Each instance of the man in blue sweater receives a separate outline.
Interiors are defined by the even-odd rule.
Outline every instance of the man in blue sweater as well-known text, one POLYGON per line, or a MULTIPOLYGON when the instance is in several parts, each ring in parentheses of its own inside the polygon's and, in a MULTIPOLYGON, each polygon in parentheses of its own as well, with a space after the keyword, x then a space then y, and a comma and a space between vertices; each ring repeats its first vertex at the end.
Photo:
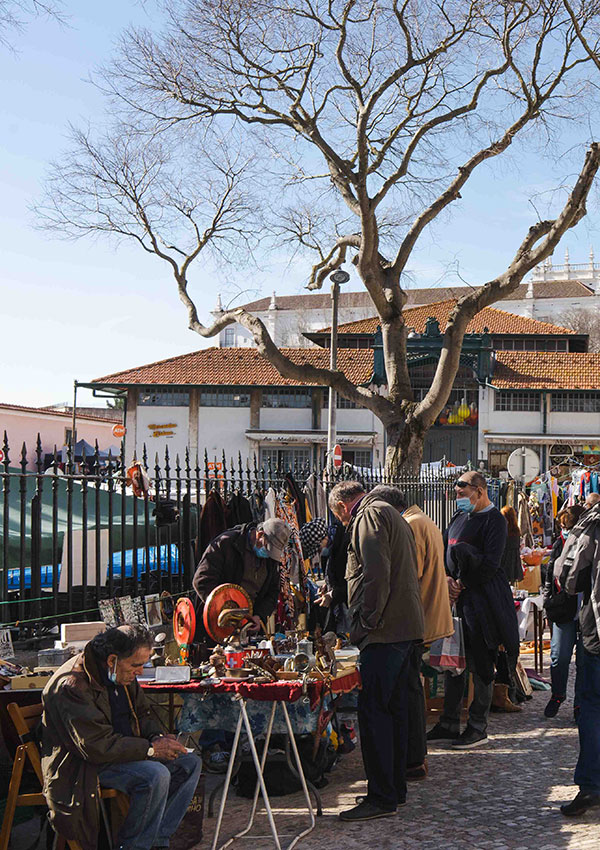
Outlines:
POLYGON ((444 534, 445 561, 450 599, 462 621, 468 670, 473 676, 474 693, 466 729, 460 734, 460 711, 465 687, 466 671, 457 676, 445 673, 444 711, 440 721, 427 735, 428 740, 451 740, 455 748, 465 749, 485 743, 488 718, 493 694, 494 670, 498 646, 502 643, 509 655, 518 656, 519 639, 517 620, 511 590, 501 565, 507 534, 507 525, 504 518, 488 497, 486 480, 479 472, 469 471, 462 474, 456 484, 457 510, 444 534))

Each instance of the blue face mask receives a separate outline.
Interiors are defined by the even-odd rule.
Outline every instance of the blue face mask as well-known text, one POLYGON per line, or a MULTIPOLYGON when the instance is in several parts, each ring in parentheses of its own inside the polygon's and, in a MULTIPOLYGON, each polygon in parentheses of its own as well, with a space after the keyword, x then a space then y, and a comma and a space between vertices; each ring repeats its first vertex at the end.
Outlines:
POLYGON ((116 684, 117 684, 117 672, 116 674, 117 666, 117 661, 115 661, 115 664, 113 669, 108 671, 108 678, 111 683, 116 684))
POLYGON ((569 535, 569 530, 563 528, 562 531, 563 538, 566 539, 569 535))
POLYGON ((254 549, 254 551, 257 556, 257 557, 261 558, 266 559, 270 557, 268 552, 264 546, 258 547, 255 544, 254 549))
POLYGON ((467 513, 471 513, 474 509, 474 505, 468 497, 460 497, 456 499, 457 510, 467 513))

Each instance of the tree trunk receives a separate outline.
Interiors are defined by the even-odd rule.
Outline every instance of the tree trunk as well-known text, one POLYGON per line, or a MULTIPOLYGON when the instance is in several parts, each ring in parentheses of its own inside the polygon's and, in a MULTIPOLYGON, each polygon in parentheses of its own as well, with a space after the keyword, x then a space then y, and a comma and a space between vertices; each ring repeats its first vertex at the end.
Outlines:
POLYGON ((387 446, 386 455, 386 471, 389 475, 408 474, 415 475, 419 474, 422 460, 424 442, 426 431, 415 419, 400 422, 392 422, 387 424, 386 429, 387 446))

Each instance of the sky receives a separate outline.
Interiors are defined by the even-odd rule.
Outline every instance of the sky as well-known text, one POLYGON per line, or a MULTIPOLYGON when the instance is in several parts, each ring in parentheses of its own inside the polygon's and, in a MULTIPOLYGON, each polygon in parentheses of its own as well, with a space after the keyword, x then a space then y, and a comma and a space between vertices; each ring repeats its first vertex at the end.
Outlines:
MULTIPOLYGON (((104 0, 100 3, 65 0, 66 26, 49 19, 32 20, 22 32, 10 34, 13 50, 0 45, 0 84, 2 95, 0 130, 0 256, 2 260, 2 330, 0 334, 1 402, 35 406, 71 401, 74 380, 86 382, 111 372, 192 351, 211 344, 187 329, 186 313, 177 296, 167 268, 132 245, 99 240, 61 241, 37 229, 32 207, 40 198, 47 168, 68 147, 68 125, 103 124, 106 106, 100 93, 88 80, 95 68, 111 60, 119 34, 129 23, 156 26, 157 10, 133 0, 104 0)), ((463 194, 460 209, 430 232, 409 266, 415 287, 462 283, 450 270, 458 265, 462 277, 470 283, 481 283, 503 270, 535 217, 527 198, 534 191, 554 184, 563 164, 553 172, 529 153, 520 163, 487 165, 463 194)), ((291 294, 302 293, 308 274, 308 261, 279 254, 260 264, 260 270, 199 270, 197 284, 202 294, 197 299, 201 319, 207 320, 219 293, 237 287, 249 293, 241 302, 272 293, 291 294)), ((556 262, 563 262, 564 248, 569 247, 571 263, 587 262, 591 244, 600 256, 598 203, 594 194, 587 216, 559 247, 556 262)), ((105 405, 82 389, 77 403, 105 405)), ((359 289, 358 280, 347 288, 359 289)))

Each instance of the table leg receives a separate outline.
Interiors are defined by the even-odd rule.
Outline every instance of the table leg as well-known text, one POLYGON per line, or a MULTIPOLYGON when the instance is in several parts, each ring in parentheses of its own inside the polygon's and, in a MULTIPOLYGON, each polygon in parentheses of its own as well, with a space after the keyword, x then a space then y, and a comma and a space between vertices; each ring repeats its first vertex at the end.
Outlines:
POLYGON ((316 822, 304 773, 298 751, 291 723, 285 702, 279 702, 284 713, 290 741, 296 762, 297 770, 302 786, 309 814, 310 814, 311 823, 309 827, 294 838, 287 848, 287 850, 291 850, 298 842, 302 838, 311 832, 314 828, 316 822))
POLYGON ((539 632, 539 628, 538 611, 537 606, 533 606, 533 614, 534 636, 534 668, 536 673, 538 673, 538 654, 539 632))
MULTIPOLYGON (((240 710, 235 733, 234 740, 229 761, 223 789, 212 847, 212 850, 216 850, 227 797, 230 785, 233 766, 239 742, 243 717, 242 711, 240 710)), ((230 843, 229 840, 223 847, 230 843)))
POLYGON ((543 658, 544 648, 543 644, 544 624, 544 613, 542 609, 538 609, 539 621, 538 634, 539 632, 539 671, 540 675, 543 675, 543 658))
MULTIPOLYGON (((264 767, 266 762, 272 730, 277 703, 273 702, 266 732, 266 734, 260 766, 260 775, 264 776, 264 767)), ((250 817, 246 828, 242 831, 236 834, 235 838, 241 837, 249 831, 253 824, 256 811, 260 788, 260 784, 257 775, 257 779, 250 817)))

